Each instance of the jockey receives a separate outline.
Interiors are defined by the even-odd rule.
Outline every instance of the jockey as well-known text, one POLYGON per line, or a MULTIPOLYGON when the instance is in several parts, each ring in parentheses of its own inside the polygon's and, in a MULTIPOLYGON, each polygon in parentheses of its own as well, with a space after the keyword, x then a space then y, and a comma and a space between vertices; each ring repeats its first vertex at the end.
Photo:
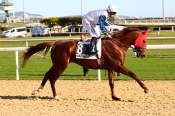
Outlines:
MULTIPOLYGON (((88 12, 86 15, 85 14, 82 20, 83 27, 83 31, 87 32, 91 35, 92 39, 91 40, 90 49, 91 53, 95 53, 96 52, 95 48, 97 39, 99 39, 101 35, 104 35, 106 37, 110 37, 109 33, 108 35, 108 29, 107 31, 106 26, 108 26, 111 24, 108 22, 108 18, 110 18, 115 15, 117 14, 117 8, 115 6, 109 5, 107 9, 101 10, 96 10, 88 12), (98 24, 99 26, 99 27, 97 26, 98 24)), ((86 38, 82 36, 81 36, 81 38, 86 38)))

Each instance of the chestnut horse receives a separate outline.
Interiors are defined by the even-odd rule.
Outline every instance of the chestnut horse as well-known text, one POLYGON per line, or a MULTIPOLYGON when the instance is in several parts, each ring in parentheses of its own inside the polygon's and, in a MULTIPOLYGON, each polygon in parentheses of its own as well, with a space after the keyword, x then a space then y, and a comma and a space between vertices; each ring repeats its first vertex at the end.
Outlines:
POLYGON ((42 90, 46 83, 48 79, 50 82, 53 94, 53 97, 57 99, 58 98, 55 87, 55 83, 58 78, 64 71, 71 62, 75 63, 87 68, 95 69, 99 68, 102 69, 106 69, 108 72, 108 78, 111 91, 111 96, 113 100, 119 100, 121 99, 117 97, 114 92, 114 82, 115 72, 119 72, 132 78, 143 88, 145 93, 147 93, 148 89, 144 84, 138 77, 136 74, 129 70, 124 66, 125 55, 128 49, 131 45, 134 45, 137 53, 140 54, 136 56, 144 57, 145 53, 146 45, 146 40, 143 32, 140 30, 136 28, 126 28, 118 32, 112 34, 112 38, 110 39, 102 39, 102 52, 100 60, 100 68, 98 65, 97 60, 93 59, 77 59, 75 55, 76 53, 76 49, 78 40, 71 40, 57 41, 53 44, 45 42, 29 48, 24 54, 23 64, 25 64, 30 57, 31 56, 36 53, 45 49, 47 49, 48 50, 51 46, 51 52, 52 66, 49 70, 45 75, 39 88, 33 92, 34 95, 42 90))

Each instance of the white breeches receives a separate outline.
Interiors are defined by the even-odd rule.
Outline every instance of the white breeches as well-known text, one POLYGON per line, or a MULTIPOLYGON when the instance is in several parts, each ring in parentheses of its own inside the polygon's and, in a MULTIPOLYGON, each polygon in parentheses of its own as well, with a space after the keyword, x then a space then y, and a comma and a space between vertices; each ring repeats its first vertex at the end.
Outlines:
POLYGON ((96 38, 100 37, 101 32, 99 26, 98 26, 94 24, 93 24, 85 18, 82 20, 83 27, 83 31, 86 32, 88 32, 91 36, 92 37, 98 37, 96 38))

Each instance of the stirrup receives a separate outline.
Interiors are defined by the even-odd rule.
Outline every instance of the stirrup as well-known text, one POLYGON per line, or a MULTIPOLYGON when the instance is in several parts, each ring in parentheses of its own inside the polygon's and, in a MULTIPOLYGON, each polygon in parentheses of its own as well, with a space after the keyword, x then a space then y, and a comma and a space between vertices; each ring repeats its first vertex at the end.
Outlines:
POLYGON ((92 53, 97 53, 97 49, 96 46, 97 48, 96 44, 96 43, 90 46, 90 50, 88 50, 92 53))
POLYGON ((91 49, 91 52, 94 53, 96 52, 95 47, 94 45, 91 49))

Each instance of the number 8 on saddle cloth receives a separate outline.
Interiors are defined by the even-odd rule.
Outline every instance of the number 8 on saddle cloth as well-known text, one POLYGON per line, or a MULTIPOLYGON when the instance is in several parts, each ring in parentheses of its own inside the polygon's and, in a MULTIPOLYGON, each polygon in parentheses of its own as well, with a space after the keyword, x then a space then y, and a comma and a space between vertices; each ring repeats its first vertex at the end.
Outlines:
POLYGON ((84 41, 80 41, 77 43, 76 54, 76 58, 81 59, 97 59, 101 58, 101 39, 97 39, 96 46, 97 53, 93 54, 90 53, 90 40, 84 41))

